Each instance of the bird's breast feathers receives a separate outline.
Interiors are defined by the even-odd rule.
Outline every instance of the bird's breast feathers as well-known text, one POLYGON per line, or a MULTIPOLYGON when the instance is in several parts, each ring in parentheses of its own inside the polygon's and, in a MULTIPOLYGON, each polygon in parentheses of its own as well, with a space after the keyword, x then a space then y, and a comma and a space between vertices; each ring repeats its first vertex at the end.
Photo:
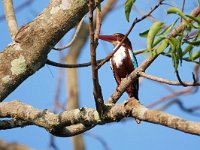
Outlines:
POLYGON ((131 59, 135 69, 136 68, 138 67, 137 61, 132 51, 128 49, 127 49, 123 46, 121 46, 113 56, 110 60, 110 65, 113 70, 113 67, 112 62, 115 63, 116 67, 119 68, 121 67, 124 60, 128 58, 131 59), (128 57, 127 55, 128 55, 130 56, 128 57), (128 53, 127 52, 128 50, 128 53))

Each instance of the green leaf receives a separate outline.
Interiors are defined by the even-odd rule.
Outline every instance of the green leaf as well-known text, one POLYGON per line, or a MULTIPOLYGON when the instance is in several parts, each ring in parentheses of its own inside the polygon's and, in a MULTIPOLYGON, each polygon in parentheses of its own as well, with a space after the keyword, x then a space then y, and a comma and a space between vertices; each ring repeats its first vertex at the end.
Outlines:
POLYGON ((169 39, 170 49, 171 54, 172 53, 176 53, 176 49, 178 42, 176 38, 172 37, 170 37, 169 39))
POLYGON ((158 36, 161 35, 162 36, 170 32, 175 25, 179 19, 179 18, 169 26, 165 28, 162 32, 158 34, 158 36))
POLYGON ((179 61, 180 59, 180 64, 182 65, 183 54, 181 46, 182 40, 183 36, 179 36, 178 39, 174 38, 175 37, 171 37, 169 38, 170 50, 171 48, 170 52, 172 56, 174 64, 175 71, 176 70, 178 69, 179 61))
POLYGON ((182 48, 181 48, 183 36, 184 35, 178 37, 178 44, 176 48, 177 48, 177 50, 178 56, 181 64, 182 66, 183 55, 182 48))
POLYGON ((198 59, 200 60, 200 50, 199 50, 194 54, 192 54, 192 52, 188 54, 190 54, 189 57, 187 57, 184 59, 192 61, 198 59))
POLYGON ((190 44, 194 46, 200 46, 200 40, 198 41, 193 41, 183 40, 184 42, 190 44))
POLYGON ((178 57, 176 50, 176 46, 177 42, 176 39, 171 37, 169 40, 170 48, 170 52, 172 57, 173 63, 173 65, 176 72, 178 69, 179 60, 178 57))
POLYGON ((159 37, 155 39, 153 43, 153 48, 155 46, 165 39, 167 38, 164 37, 159 37))
POLYGON ((189 52, 193 49, 193 45, 192 44, 188 44, 183 51, 183 56, 189 52))
POLYGON ((199 50, 192 56, 192 60, 194 60, 198 58, 200 58, 200 50, 199 50))
POLYGON ((152 49, 152 48, 154 41, 155 37, 162 28, 163 22, 154 22, 150 28, 147 36, 147 50, 151 51, 152 49))
POLYGON ((190 52, 189 50, 189 59, 192 60, 193 60, 193 56, 192 58, 193 54, 193 48, 190 52))
POLYGON ((188 26, 190 26, 190 23, 189 23, 187 18, 179 8, 175 7, 170 7, 167 12, 167 14, 177 14, 181 17, 183 18, 187 25, 188 26))
POLYGON ((147 37, 149 30, 147 30, 141 33, 139 33, 139 36, 142 37, 147 38, 147 37))
POLYGON ((129 22, 130 13, 133 5, 135 2, 135 0, 126 0, 125 5, 125 13, 127 21, 129 22))
POLYGON ((174 53, 172 53, 172 57, 175 71, 179 70, 178 69, 179 60, 178 59, 176 54, 174 53))
POLYGON ((155 54, 160 54, 161 53, 168 47, 168 43, 167 39, 164 39, 162 42, 157 48, 155 52, 157 53, 155 54))

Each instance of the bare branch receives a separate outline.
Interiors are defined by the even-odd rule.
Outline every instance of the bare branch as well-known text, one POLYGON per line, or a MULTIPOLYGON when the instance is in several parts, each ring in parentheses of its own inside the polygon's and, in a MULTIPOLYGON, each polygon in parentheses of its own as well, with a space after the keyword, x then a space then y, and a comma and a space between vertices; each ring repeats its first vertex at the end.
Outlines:
POLYGON ((181 95, 190 94, 195 92, 194 87, 189 87, 191 88, 185 88, 178 91, 172 93, 161 98, 157 100, 152 102, 153 103, 148 104, 147 107, 150 108, 154 107, 159 104, 167 100, 181 95))
MULTIPOLYGON (((94 37, 94 33, 93 18, 93 10, 94 2, 93 0, 89 0, 88 4, 89 10, 89 21, 90 45, 90 51, 91 59, 92 71, 93 89, 93 93, 95 100, 97 110, 101 116, 102 116, 104 112, 103 107, 104 107, 104 103, 102 94, 101 89, 99 82, 98 75, 98 69, 96 69, 97 64, 96 61, 96 55, 97 39, 98 38, 94 37)), ((98 30, 97 33, 97 35, 100 30, 100 29, 96 29, 98 30)), ((96 22, 100 23, 99 20, 96 22)), ((100 25, 96 25, 99 27, 100 28, 100 25)), ((98 8, 95 9, 98 11, 98 8)), ((100 14, 99 12, 98 14, 100 14)))
POLYGON ((8 45, 0 55, 0 102, 9 94, 19 86, 23 81, 45 65, 46 59, 48 54, 53 46, 71 29, 79 22, 88 11, 87 4, 85 0, 79 1, 74 1, 66 0, 71 4, 66 7, 70 6, 70 9, 66 9, 65 5, 69 3, 61 3, 64 1, 56 0, 52 0, 49 4, 47 8, 34 20, 21 28, 15 37, 14 41, 8 45))
POLYGON ((5 15, 9 30, 9 31, 11 35, 11 36, 13 40, 15 36, 18 31, 18 25, 16 19, 16 17, 14 11, 13 4, 12 0, 3 0, 5 15))
POLYGON ((94 38, 95 43, 98 44, 98 40, 101 28, 101 21, 102 23, 101 14, 101 8, 100 1, 99 0, 95 0, 95 5, 97 6, 96 11, 96 28, 94 38))
POLYGON ((200 113, 196 112, 196 111, 200 110, 200 106, 196 106, 188 108, 186 107, 180 99, 175 99, 171 101, 160 107, 158 110, 162 110, 166 109, 172 105, 175 104, 177 104, 181 110, 191 115, 198 117, 200 116, 200 113))
MULTIPOLYGON (((171 85, 182 86, 182 85, 179 81, 175 81, 169 80, 162 78, 150 75, 144 72, 139 72, 138 74, 142 77, 144 77, 151 80, 167 84, 171 85)), ((184 82, 183 81, 184 85, 191 86, 199 86, 200 84, 200 82, 194 82, 196 83, 192 82, 184 82)))
POLYGON ((76 109, 68 111, 65 111, 57 115, 47 110, 41 110, 34 108, 31 106, 18 101, 4 102, 0 103, 0 117, 2 118, 7 117, 11 118, 12 117, 16 119, 23 119, 24 121, 28 121, 35 125, 42 127, 49 131, 52 134, 59 136, 71 136, 79 134, 84 132, 90 129, 96 125, 99 124, 99 125, 107 123, 119 121, 127 116, 140 119, 140 120, 162 125, 168 127, 187 133, 196 135, 200 135, 200 123, 196 122, 188 121, 178 117, 156 110, 151 110, 143 106, 136 100, 133 98, 114 106, 110 108, 106 114, 106 119, 102 121, 95 109, 88 108, 76 109))
MULTIPOLYGON (((76 64, 69 64, 71 63, 67 64, 59 63, 52 61, 48 59, 46 60, 46 64, 57 67, 66 68, 76 68, 87 67, 91 66, 91 62, 76 64)), ((142 49, 140 50, 136 50, 134 53, 135 55, 140 54, 144 52, 145 52, 146 49, 142 49)), ((97 60, 96 63, 98 64, 105 59, 99 59, 101 60, 97 60)))
MULTIPOLYGON (((91 62, 84 63, 78 64, 64 64, 55 62, 48 59, 46 62, 46 64, 57 67, 68 68, 76 68, 87 67, 91 66, 91 62)), ((101 62, 103 59, 99 60, 96 61, 97 64, 101 62)))
POLYGON ((33 125, 31 122, 18 119, 17 120, 15 119, 12 119, 8 120, 0 120, 0 128, 1 130, 5 130, 14 128, 21 127, 21 128, 25 126, 33 125))

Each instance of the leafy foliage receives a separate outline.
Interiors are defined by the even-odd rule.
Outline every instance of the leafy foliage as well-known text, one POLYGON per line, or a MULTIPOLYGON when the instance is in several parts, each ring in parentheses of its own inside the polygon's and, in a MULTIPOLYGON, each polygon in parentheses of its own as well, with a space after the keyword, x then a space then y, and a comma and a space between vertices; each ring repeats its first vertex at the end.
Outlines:
POLYGON ((178 69, 178 66, 182 64, 182 60, 193 61, 198 62, 195 60, 199 59, 199 65, 200 63, 200 39, 199 41, 200 33, 200 18, 199 16, 195 17, 189 15, 185 15, 179 8, 174 7, 170 7, 167 12, 168 15, 173 14, 177 15, 178 17, 173 23, 168 26, 164 25, 163 23, 158 21, 153 23, 151 27, 147 30, 141 33, 140 34, 141 37, 147 38, 147 51, 152 53, 150 54, 159 54, 161 53, 166 55, 171 56, 173 63, 175 71, 179 70, 178 69), (176 28, 176 24, 178 20, 181 20, 178 18, 182 18, 184 23, 186 23, 186 28, 180 33, 175 37, 171 36, 170 33, 172 30, 176 28), (168 51, 166 53, 165 48, 169 47, 168 51), (192 20, 192 22, 190 21, 188 20, 192 20))
POLYGON ((129 22, 129 19, 132 7, 135 2, 135 0, 126 0, 125 5, 125 13, 127 21, 129 22))

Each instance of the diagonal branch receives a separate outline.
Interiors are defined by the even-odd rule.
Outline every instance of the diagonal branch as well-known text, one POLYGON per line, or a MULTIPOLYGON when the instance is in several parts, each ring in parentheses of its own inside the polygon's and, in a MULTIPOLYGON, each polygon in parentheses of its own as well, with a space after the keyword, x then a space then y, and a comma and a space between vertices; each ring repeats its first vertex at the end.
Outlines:
POLYGON ((0 101, 2 101, 13 91, 26 79, 38 70, 45 65, 46 59, 48 54, 54 45, 71 29, 79 22, 88 11, 87 4, 85 0, 73 0, 75 1, 67 0, 63 1, 57 0, 52 0, 47 7, 36 19, 22 27, 18 32, 13 42, 8 45, 0 54, 0 101))

